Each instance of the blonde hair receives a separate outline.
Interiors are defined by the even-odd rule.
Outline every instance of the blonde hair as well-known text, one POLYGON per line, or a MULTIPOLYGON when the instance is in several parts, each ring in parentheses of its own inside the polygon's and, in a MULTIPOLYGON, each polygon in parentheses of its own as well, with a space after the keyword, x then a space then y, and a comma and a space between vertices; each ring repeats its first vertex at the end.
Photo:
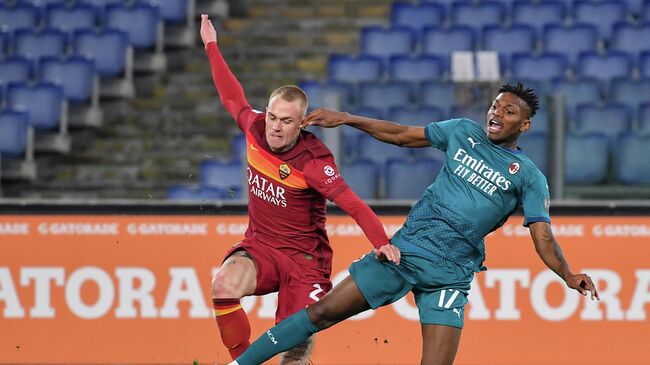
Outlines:
POLYGON ((302 107, 303 111, 303 116, 306 112, 308 107, 308 98, 305 92, 299 87, 295 85, 286 85, 278 88, 271 93, 269 100, 273 99, 274 97, 279 96, 283 100, 290 102, 299 101, 302 107))

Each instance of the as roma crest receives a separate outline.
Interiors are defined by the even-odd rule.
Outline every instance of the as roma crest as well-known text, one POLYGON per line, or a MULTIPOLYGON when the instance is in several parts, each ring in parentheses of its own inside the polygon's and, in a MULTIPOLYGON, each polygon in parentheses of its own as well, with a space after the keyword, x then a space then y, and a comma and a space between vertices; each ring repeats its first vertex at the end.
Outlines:
POLYGON ((288 164, 284 163, 282 163, 279 167, 279 174, 280 178, 284 180, 285 179, 290 176, 291 172, 291 169, 288 164))

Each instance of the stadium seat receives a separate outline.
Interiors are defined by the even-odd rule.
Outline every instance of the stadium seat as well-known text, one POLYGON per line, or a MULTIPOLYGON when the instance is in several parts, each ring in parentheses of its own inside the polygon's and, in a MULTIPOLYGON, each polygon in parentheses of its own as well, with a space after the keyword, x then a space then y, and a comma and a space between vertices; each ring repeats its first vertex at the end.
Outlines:
POLYGON ((79 56, 75 56, 63 61, 51 58, 45 58, 41 61, 39 69, 40 71, 40 79, 45 82, 59 85, 63 87, 64 97, 69 101, 73 103, 84 103, 90 101, 93 94, 94 88, 93 89, 95 73, 94 61, 89 60, 79 56))
POLYGON ((167 189, 167 199, 171 200, 188 201, 205 201, 214 200, 237 199, 240 197, 234 198, 235 195, 241 195, 239 191, 232 190, 228 191, 220 188, 200 186, 196 187, 180 185, 175 185, 167 189))
POLYGON ((430 26, 440 26, 444 23, 445 14, 443 6, 436 3, 425 3, 415 4, 404 2, 397 2, 392 5, 391 20, 391 24, 394 26, 407 27, 415 31, 418 37, 420 36, 424 28, 430 26))
MULTIPOLYGON (((343 156, 344 160, 349 161, 357 159, 359 154, 358 147, 358 140, 360 135, 365 135, 365 132, 364 132, 352 127, 344 125, 340 127, 342 141, 343 143, 343 156)), ((350 114, 376 119, 384 119, 385 117, 382 111, 375 108, 361 106, 352 110, 350 114)))
POLYGON ((0 27, 0 58, 4 58, 4 56, 7 52, 10 39, 9 34, 10 33, 3 32, 0 27))
POLYGON ((469 119, 482 126, 484 126, 486 122, 489 106, 477 105, 472 106, 453 106, 449 115, 449 118, 465 118, 469 119))
POLYGON ((309 105, 309 109, 312 110, 324 107, 341 110, 346 110, 350 108, 352 97, 352 90, 349 85, 337 82, 331 82, 323 83, 316 81, 308 81, 298 84, 304 90, 308 97, 309 105))
POLYGON ((344 179, 354 192, 362 199, 379 199, 379 181, 380 179, 378 166, 372 160, 357 160, 342 164, 342 175, 344 179))
POLYGON ((63 91, 62 87, 52 84, 40 83, 33 86, 29 86, 24 84, 10 84, 7 93, 7 104, 12 110, 25 111, 28 113, 28 121, 30 125, 39 130, 53 130, 59 128, 59 123, 62 111, 62 104, 64 100, 63 91))
POLYGON ((514 53, 533 53, 535 49, 536 41, 535 29, 529 26, 523 25, 518 25, 507 28, 503 28, 499 26, 491 26, 484 28, 483 33, 482 50, 498 52, 502 70, 508 68, 508 63, 514 53))
POLYGON ((38 19, 38 8, 30 4, 19 4, 15 7, 11 7, 6 5, 0 5, 0 30, 4 32, 13 32, 17 30, 34 29, 38 19))
POLYGON ((535 27, 540 33, 544 27, 550 24, 562 24, 566 16, 566 7, 564 3, 560 1, 550 0, 535 2, 525 0, 514 2, 511 15, 511 20, 513 24, 523 24, 535 27))
POLYGON ((572 16, 575 23, 589 24, 597 27, 600 38, 609 39, 611 35, 614 24, 625 21, 628 13, 627 5, 625 1, 609 0, 599 1, 601 2, 578 0, 573 5, 572 16))
POLYGON ((96 70, 101 76, 114 77, 118 76, 124 71, 127 65, 128 35, 124 32, 113 29, 106 29, 100 32, 95 32, 91 30, 84 30, 76 32, 73 43, 74 54, 86 57, 95 61, 95 66, 96 70))
POLYGON ((486 26, 503 24, 506 14, 506 9, 502 2, 485 0, 477 3, 460 1, 452 4, 452 9, 450 13, 452 24, 478 28, 479 30, 486 26))
POLYGON ((592 79, 583 79, 585 80, 571 81, 559 81, 554 84, 554 92, 557 94, 562 94, 564 98, 565 108, 569 122, 574 121, 577 107, 581 104, 590 103, 598 103, 602 101, 602 89, 601 84, 598 80, 592 79))
POLYGON ((28 82, 31 78, 31 73, 32 63, 23 57, 13 56, 15 57, 10 57, 0 62, 0 86, 5 86, 11 83, 19 83, 28 82))
POLYGON ((557 25, 552 25, 548 26, 544 29, 543 40, 543 47, 545 52, 557 53, 566 55, 570 63, 574 65, 577 60, 580 53, 590 51, 594 51, 597 49, 598 37, 598 30, 594 25, 581 24, 568 27, 557 25))
POLYGON ((361 34, 361 53, 364 55, 376 56, 382 58, 387 65, 388 59, 393 56, 406 56, 410 55, 414 48, 415 42, 415 35, 413 31, 408 28, 402 27, 395 27, 388 29, 381 27, 375 26, 363 28, 361 34))
POLYGON ((429 55, 439 56, 446 64, 445 68, 448 69, 451 62, 451 56, 452 52, 461 51, 473 51, 475 47, 475 33, 470 27, 464 26, 454 26, 447 29, 436 27, 429 27, 424 30, 422 45, 422 54, 429 55))
POLYGON ((555 53, 543 53, 538 56, 534 56, 527 54, 515 54, 512 59, 511 70, 513 78, 518 79, 526 79, 543 82, 564 79, 567 67, 567 58, 563 55, 555 53))
POLYGON ((532 118, 531 125, 529 132, 535 132, 548 133, 550 128, 550 124, 548 111, 546 107, 541 107, 535 114, 532 118))
POLYGON ((225 162, 217 160, 205 160, 200 163, 199 170, 199 180, 201 185, 206 187, 219 188, 226 190, 233 189, 241 189, 244 181, 244 171, 241 164, 238 162, 225 162))
POLYGON ((609 137, 611 141, 630 130, 631 126, 631 110, 626 106, 618 104, 609 104, 605 106, 601 105, 585 104, 578 107, 576 119, 576 132, 579 134, 587 134, 596 132, 601 133, 609 137))
POLYGON ((432 56, 421 56, 417 58, 413 58, 405 56, 397 56, 391 58, 388 71, 390 79, 394 81, 405 81, 415 83, 430 81, 435 81, 441 79, 445 73, 445 64, 443 60, 438 57, 432 56))
POLYGON ((611 49, 625 52, 631 55, 636 59, 640 54, 642 52, 650 49, 650 23, 645 23, 637 25, 633 25, 626 23, 618 23, 614 28, 610 44, 611 49))
POLYGON ((431 185, 438 175, 443 165, 441 161, 429 159, 403 160, 404 159, 389 159, 386 164, 386 199, 393 199, 416 200, 420 198, 427 187, 431 185))
POLYGON ((612 80, 610 88, 610 100, 614 102, 624 104, 635 109, 642 104, 650 101, 650 78, 646 78, 637 80, 633 80, 625 78, 621 79, 616 79, 612 80))
POLYGON ((646 0, 624 0, 627 5, 629 12, 635 16, 639 17, 640 19, 641 15, 642 17, 644 5, 646 2, 646 0))
POLYGON ((106 6, 105 23, 106 27, 118 29, 127 33, 129 37, 129 43, 136 49, 148 49, 154 47, 158 39, 158 26, 161 21, 160 15, 158 7, 144 3, 138 3, 130 7, 114 4, 106 6))
POLYGON ((627 54, 620 52, 611 52, 606 55, 601 55, 594 52, 587 52, 580 55, 576 71, 579 76, 585 78, 593 78, 604 81, 608 81, 614 78, 622 78, 631 76, 632 63, 629 56, 627 54))
POLYGON ((650 184, 650 165, 648 162, 648 156, 650 156, 650 136, 639 136, 632 134, 628 134, 619 139, 615 149, 614 150, 613 163, 616 179, 625 184, 650 184))
POLYGON ((647 22, 650 22, 650 2, 646 1, 645 1, 643 5, 643 7, 641 11, 640 18, 647 22))
POLYGON ((641 76, 646 78, 650 78, 650 52, 642 52, 641 55, 639 63, 639 68, 641 76))
POLYGON ((332 81, 354 83, 366 81, 380 81, 382 74, 382 62, 380 58, 371 56, 360 56, 355 58, 343 55, 332 55, 329 61, 328 78, 332 81))
POLYGON ((565 143, 565 182, 571 184, 595 184, 603 182, 607 176, 609 148, 608 137, 602 134, 595 133, 583 136, 567 135, 565 143))
POLYGON ((378 140, 366 134, 364 134, 359 136, 357 140, 358 154, 358 158, 372 161, 376 163, 383 175, 383 173, 387 160, 394 158, 408 159, 410 156, 409 149, 386 143, 378 140))
POLYGON ((388 119, 403 125, 416 126, 425 126, 432 122, 436 122, 444 120, 444 114, 439 108, 428 106, 423 106, 415 108, 411 107, 398 106, 390 109, 388 119))
POLYGON ((28 116, 26 112, 22 111, 18 111, 3 109, 5 110, 0 110, 0 152, 2 156, 17 157, 21 157, 26 152, 28 131, 28 116))
POLYGON ((15 32, 14 47, 14 54, 24 57, 34 62, 38 62, 42 57, 61 57, 65 54, 66 48, 66 35, 59 30, 51 29, 46 29, 40 32, 34 32, 31 30, 20 30, 15 32))
POLYGON ((188 11, 188 5, 187 7, 188 0, 147 0, 152 4, 157 6, 160 10, 160 15, 163 20, 167 23, 181 23, 187 21, 188 11))
POLYGON ((639 135, 650 136, 650 103, 645 103, 640 106, 638 110, 639 110, 638 114, 638 126, 635 132, 639 135))
POLYGON ((238 162, 243 165, 246 165, 247 157, 247 145, 245 136, 243 133, 239 133, 230 139, 231 143, 231 161, 238 162))
POLYGON ((521 134, 518 140, 517 144, 528 158, 535 163, 542 173, 547 174, 548 172, 549 149, 548 142, 548 134, 543 132, 537 131, 532 129, 527 132, 521 134))
POLYGON ((395 82, 382 83, 374 82, 365 82, 360 84, 358 101, 358 105, 362 106, 371 107, 387 112, 389 108, 397 106, 406 106, 411 103, 412 95, 413 94, 411 83, 395 81, 395 82))
POLYGON ((96 20, 96 9, 89 4, 80 3, 70 7, 68 7, 62 4, 57 4, 47 7, 46 14, 46 23, 49 28, 60 30, 65 33, 68 33, 70 40, 76 31, 83 29, 94 29, 96 20))
POLYGON ((426 82, 421 84, 418 94, 419 104, 425 106, 433 106, 441 109, 445 114, 449 112, 452 106, 457 103, 456 100, 456 88, 454 83, 450 82, 434 82, 426 82))

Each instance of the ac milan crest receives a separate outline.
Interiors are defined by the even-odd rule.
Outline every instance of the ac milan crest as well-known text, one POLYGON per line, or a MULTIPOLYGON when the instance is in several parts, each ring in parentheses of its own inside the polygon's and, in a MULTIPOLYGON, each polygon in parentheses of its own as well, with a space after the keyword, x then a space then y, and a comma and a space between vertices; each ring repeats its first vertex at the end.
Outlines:
POLYGON ((514 162, 510 164, 509 169, 509 173, 514 175, 515 174, 519 171, 520 167, 520 164, 516 162, 514 162))

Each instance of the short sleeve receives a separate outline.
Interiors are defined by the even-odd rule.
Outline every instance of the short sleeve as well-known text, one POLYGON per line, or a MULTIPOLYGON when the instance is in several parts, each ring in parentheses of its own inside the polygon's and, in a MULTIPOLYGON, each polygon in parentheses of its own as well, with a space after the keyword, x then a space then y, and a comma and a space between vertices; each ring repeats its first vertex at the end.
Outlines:
POLYGON ((550 196, 547 181, 544 175, 539 170, 535 169, 535 172, 530 175, 522 193, 522 204, 525 218, 524 222, 524 226, 528 226, 529 224, 542 221, 545 222, 550 223, 550 216, 549 212, 550 204, 550 196))
POLYGON ((463 119, 452 119, 448 120, 439 122, 435 122, 428 124, 425 128, 425 136, 429 141, 433 147, 445 151, 447 148, 448 142, 454 130, 459 124, 463 119))
POLYGON ((303 172, 308 185, 316 190, 329 200, 333 201, 347 186, 331 156, 312 160, 305 164, 303 172))

